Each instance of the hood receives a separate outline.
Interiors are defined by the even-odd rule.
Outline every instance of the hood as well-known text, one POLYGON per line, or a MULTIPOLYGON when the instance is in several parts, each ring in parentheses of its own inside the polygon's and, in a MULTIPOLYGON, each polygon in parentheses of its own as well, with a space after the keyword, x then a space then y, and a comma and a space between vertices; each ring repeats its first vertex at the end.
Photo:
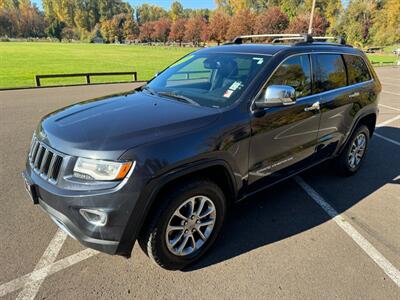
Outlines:
POLYGON ((142 144, 165 138, 169 136, 182 134, 206 126, 218 118, 219 110, 211 108, 194 106, 171 99, 150 95, 144 92, 133 92, 133 93, 86 101, 56 111, 44 117, 37 131, 37 136, 54 149, 67 154, 77 156, 108 159, 117 159, 124 151, 142 144))

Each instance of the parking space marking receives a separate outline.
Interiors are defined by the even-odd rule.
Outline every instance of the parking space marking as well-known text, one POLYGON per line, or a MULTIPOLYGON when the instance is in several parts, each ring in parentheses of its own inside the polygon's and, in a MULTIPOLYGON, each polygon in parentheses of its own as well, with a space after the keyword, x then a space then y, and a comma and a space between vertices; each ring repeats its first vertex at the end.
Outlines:
POLYGON ((379 104, 379 106, 390 109, 397 111, 399 111, 400 113, 400 109, 398 108, 397 108, 390 106, 382 104, 379 104))
POLYGON ((41 275, 42 279, 37 280, 31 275, 28 279, 24 286, 23 290, 19 293, 16 299, 19 300, 23 300, 34 299, 40 287, 48 273, 48 269, 44 270, 42 269, 55 261, 60 250, 66 239, 67 235, 62 230, 58 229, 56 233, 34 269, 34 271, 39 271, 43 274, 41 275))
POLYGON ((294 179, 299 186, 326 212, 347 235, 373 260, 387 275, 400 289, 400 271, 393 266, 381 253, 358 232, 351 224, 346 221, 344 217, 337 212, 332 206, 309 185, 300 177, 296 176, 294 179))
POLYGON ((8 282, 0 285, 0 297, 4 297, 6 295, 22 288, 30 281, 38 281, 43 280, 47 277, 80 262, 89 258, 99 253, 98 251, 91 249, 86 249, 84 250, 72 255, 57 261, 49 264, 42 268, 34 271, 23 276, 8 282))
POLYGON ((382 139, 392 143, 398 146, 400 146, 400 142, 394 140, 390 138, 384 136, 377 133, 374 133, 374 136, 376 136, 382 139))
POLYGON ((395 121, 400 120, 400 115, 399 115, 397 116, 396 116, 388 120, 382 122, 376 125, 376 127, 379 127, 377 128, 385 126, 395 121))
POLYGON ((394 95, 400 96, 400 93, 391 92, 389 91, 384 91, 383 89, 382 93, 384 93, 394 95))

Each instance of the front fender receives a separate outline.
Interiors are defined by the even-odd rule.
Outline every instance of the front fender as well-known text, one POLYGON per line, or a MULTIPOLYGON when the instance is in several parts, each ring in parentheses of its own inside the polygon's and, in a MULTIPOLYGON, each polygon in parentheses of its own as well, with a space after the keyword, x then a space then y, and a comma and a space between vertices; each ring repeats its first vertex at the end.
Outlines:
POLYGON ((235 182, 235 177, 229 163, 222 159, 205 158, 188 164, 182 165, 165 173, 158 177, 152 179, 147 183, 139 197, 139 198, 132 212, 127 225, 125 229, 116 252, 119 255, 130 257, 134 245, 153 206, 157 204, 157 196, 162 188, 167 184, 179 178, 184 178, 184 176, 210 167, 221 166, 225 168, 230 178, 232 187, 232 191, 236 197, 238 190, 237 184, 235 182))

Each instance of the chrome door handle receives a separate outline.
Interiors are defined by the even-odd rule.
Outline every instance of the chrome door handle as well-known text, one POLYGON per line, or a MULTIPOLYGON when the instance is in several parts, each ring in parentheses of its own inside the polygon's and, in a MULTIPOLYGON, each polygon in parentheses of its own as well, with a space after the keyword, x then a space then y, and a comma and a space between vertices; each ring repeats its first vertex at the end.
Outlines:
POLYGON ((308 112, 309 111, 320 110, 320 102, 318 101, 314 103, 311 106, 304 108, 304 111, 308 112))
POLYGON ((354 92, 354 93, 349 95, 348 97, 351 98, 359 96, 361 94, 358 92, 354 92))

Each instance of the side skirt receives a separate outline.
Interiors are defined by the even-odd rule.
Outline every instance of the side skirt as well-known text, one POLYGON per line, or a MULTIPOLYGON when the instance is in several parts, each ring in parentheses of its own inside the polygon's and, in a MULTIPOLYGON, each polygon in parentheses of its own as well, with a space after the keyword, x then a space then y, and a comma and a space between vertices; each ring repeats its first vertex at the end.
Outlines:
POLYGON ((264 190, 293 177, 300 173, 301 173, 322 163, 335 157, 333 155, 332 157, 328 157, 323 159, 308 166, 299 170, 295 171, 289 175, 285 177, 283 177, 274 182, 270 184, 268 184, 256 190, 244 195, 244 196, 236 200, 236 203, 243 201, 255 194, 256 194, 264 190))

